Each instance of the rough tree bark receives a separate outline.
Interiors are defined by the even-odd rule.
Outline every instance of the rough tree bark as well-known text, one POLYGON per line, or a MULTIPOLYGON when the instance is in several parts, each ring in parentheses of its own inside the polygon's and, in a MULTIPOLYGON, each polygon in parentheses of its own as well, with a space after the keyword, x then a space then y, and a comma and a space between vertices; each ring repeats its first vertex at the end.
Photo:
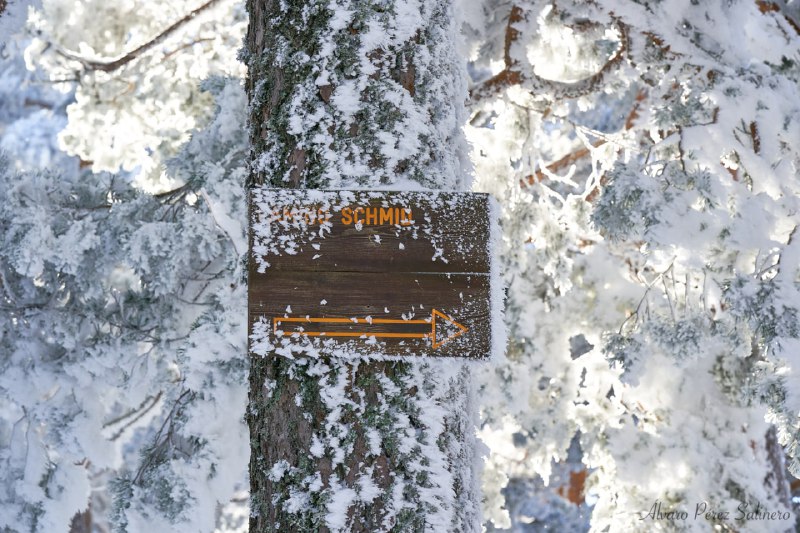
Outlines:
MULTIPOLYGON (((252 171, 249 185, 300 188, 360 188, 402 186, 402 181, 437 189, 464 189, 468 158, 462 135, 466 86, 456 49, 457 29, 449 0, 398 1, 339 0, 335 2, 248 0, 250 22, 243 57, 250 69, 246 85, 251 104, 252 171)), ((251 359, 249 422, 251 437, 251 531, 479 531, 480 517, 474 453, 473 410, 469 370, 460 363, 345 362, 332 360, 291 360, 272 354, 251 359)))

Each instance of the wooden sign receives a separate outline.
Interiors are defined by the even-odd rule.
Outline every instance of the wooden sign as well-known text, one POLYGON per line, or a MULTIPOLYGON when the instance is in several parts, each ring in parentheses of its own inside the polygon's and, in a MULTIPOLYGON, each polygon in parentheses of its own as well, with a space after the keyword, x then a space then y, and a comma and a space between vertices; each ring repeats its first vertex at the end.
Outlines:
POLYGON ((474 193, 284 190, 257 188, 251 193, 251 252, 249 264, 249 312, 251 351, 260 355, 366 357, 390 358, 427 356, 487 358, 502 336, 502 298, 492 281, 493 264, 490 253, 493 226, 488 195, 474 193))

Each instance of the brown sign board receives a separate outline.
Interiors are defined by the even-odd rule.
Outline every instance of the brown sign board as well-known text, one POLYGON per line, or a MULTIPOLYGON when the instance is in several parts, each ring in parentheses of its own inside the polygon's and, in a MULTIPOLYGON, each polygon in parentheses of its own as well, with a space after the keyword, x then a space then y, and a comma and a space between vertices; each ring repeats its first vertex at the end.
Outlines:
POLYGON ((502 345, 502 298, 490 249, 496 232, 490 199, 486 194, 445 192, 332 191, 255 188, 251 192, 251 249, 249 261, 249 315, 251 350, 256 355, 328 356, 352 358, 441 357, 487 358, 502 345))

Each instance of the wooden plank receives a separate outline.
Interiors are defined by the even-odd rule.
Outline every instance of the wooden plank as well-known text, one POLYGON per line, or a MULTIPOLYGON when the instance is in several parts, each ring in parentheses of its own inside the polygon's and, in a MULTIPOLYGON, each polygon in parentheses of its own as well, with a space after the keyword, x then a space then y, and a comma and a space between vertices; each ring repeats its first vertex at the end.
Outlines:
POLYGON ((428 356, 486 358, 490 353, 491 319, 489 300, 489 276, 481 274, 397 273, 388 274, 369 272, 289 272, 282 270, 271 270, 252 279, 249 307, 251 323, 261 320, 266 323, 270 341, 276 346, 286 345, 309 346, 319 355, 342 356, 428 356), (432 334, 434 319, 436 323, 436 338, 432 334), (282 323, 283 318, 298 319, 282 323), (304 333, 327 334, 309 336, 304 333))
POLYGON ((491 283, 489 246, 491 225, 488 195, 470 193, 289 190, 253 189, 251 197, 251 251, 249 265, 249 316, 252 353, 290 356, 381 357, 414 357, 423 356, 487 358, 492 348, 494 309, 491 283))
POLYGON ((252 268, 265 272, 267 268, 292 271, 414 272, 489 273, 490 263, 487 248, 489 240, 488 196, 484 194, 441 192, 410 193, 406 192, 283 190, 255 189, 252 195, 251 213, 253 232, 252 250, 257 254, 252 268))

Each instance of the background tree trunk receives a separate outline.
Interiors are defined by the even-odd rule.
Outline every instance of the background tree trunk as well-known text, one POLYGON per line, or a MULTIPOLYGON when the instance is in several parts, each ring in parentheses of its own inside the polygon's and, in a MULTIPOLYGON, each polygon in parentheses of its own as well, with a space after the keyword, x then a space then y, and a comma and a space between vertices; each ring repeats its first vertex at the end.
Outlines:
MULTIPOLYGON (((464 189, 469 169, 462 129, 466 91, 463 67, 455 51, 457 30, 449 1, 431 0, 417 2, 344 0, 331 4, 318 2, 253 0, 248 2, 250 21, 244 54, 249 70, 247 89, 251 104, 252 171, 250 185, 299 188, 404 187, 404 183, 441 189, 464 189)), ((251 437, 251 531, 448 531, 476 531, 480 530, 479 489, 475 471, 473 403, 469 370, 461 363, 435 361, 418 363, 293 360, 271 354, 251 359, 249 422, 251 437)))
POLYGON ((93 525, 91 509, 87 508, 86 510, 75 514, 70 524, 69 533, 92 533, 93 525))

